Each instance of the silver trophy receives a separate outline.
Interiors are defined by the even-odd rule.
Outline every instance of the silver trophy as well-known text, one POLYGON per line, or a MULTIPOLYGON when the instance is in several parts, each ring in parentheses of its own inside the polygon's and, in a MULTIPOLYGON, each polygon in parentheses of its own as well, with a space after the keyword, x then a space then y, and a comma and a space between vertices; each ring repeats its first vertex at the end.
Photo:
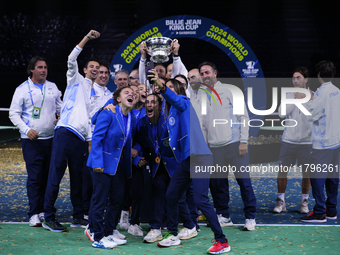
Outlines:
POLYGON ((151 56, 151 61, 155 62, 156 63, 163 63, 168 61, 170 57, 168 57, 171 53, 171 44, 173 41, 177 41, 177 39, 172 40, 172 39, 165 37, 152 37, 145 41, 147 49, 148 54, 151 56))

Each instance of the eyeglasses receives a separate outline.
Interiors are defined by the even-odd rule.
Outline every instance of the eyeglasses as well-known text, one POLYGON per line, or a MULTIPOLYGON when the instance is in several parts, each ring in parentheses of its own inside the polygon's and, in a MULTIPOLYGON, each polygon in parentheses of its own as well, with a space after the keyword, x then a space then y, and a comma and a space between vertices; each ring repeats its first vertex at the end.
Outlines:
POLYGON ((130 81, 131 80, 139 79, 140 78, 129 77, 130 81))

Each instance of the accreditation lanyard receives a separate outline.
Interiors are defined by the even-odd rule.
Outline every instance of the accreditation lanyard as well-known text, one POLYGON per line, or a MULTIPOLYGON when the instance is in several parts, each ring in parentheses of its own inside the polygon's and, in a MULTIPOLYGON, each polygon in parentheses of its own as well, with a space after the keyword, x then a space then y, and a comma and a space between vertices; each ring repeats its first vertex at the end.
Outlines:
POLYGON ((32 118, 36 119, 40 119, 41 111, 44 101, 46 92, 46 86, 43 85, 44 89, 42 102, 40 107, 38 107, 34 106, 33 96, 32 95, 29 83, 28 81, 27 85, 28 83, 28 88, 30 96, 31 101, 33 108, 32 114, 32 118))
MULTIPOLYGON (((130 132, 131 124, 131 117, 130 119, 131 115, 129 111, 128 115, 127 124, 127 129, 125 125, 124 123, 124 132, 125 131, 126 131, 123 144, 123 148, 125 146, 128 136, 130 132)), ((123 124, 124 122, 124 118, 121 107, 120 106, 119 110, 121 117, 123 121, 123 124)))

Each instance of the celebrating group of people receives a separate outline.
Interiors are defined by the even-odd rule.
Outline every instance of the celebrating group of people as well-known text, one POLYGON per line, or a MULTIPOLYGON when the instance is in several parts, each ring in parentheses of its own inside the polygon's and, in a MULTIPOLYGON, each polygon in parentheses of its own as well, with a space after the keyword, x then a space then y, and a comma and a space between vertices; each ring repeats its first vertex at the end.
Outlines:
MULTIPOLYGON (((95 59, 89 59, 83 70, 85 76, 80 74, 77 58, 88 41, 101 37, 99 32, 91 30, 72 51, 68 58, 67 87, 62 101, 60 92, 55 84, 46 80, 48 67, 46 59, 39 57, 32 58, 27 69, 28 79, 15 90, 10 109, 10 120, 20 129, 23 154, 28 174, 27 191, 30 209, 28 213, 30 227, 42 226, 50 231, 59 232, 66 231, 66 227, 59 223, 56 217, 55 203, 58 196, 60 183, 68 166, 70 177, 70 192, 73 211, 71 227, 83 227, 93 247, 109 249, 127 242, 126 237, 117 230, 117 226, 135 236, 141 236, 146 243, 156 243, 160 247, 168 247, 181 244, 181 240, 195 237, 200 229, 198 223, 198 209, 202 212, 214 234, 215 243, 207 250, 212 254, 219 254, 230 251, 229 243, 221 228, 233 225, 229 212, 229 194, 228 173, 212 173, 196 170, 215 165, 225 166, 231 165, 236 167, 235 177, 239 186, 244 205, 245 223, 243 230, 255 230, 256 199, 248 172, 239 171, 240 167, 249 165, 248 144, 249 126, 240 124, 249 122, 247 111, 240 115, 233 114, 233 96, 228 88, 217 80, 217 68, 212 62, 204 62, 188 72, 180 58, 178 41, 172 42, 173 63, 166 67, 159 63, 148 71, 146 44, 140 43, 141 60, 138 68, 129 73, 123 69, 115 73, 116 90, 112 93, 106 88, 110 72, 109 66, 95 59), (144 173, 149 169, 151 178, 149 232, 144 236, 140 223, 144 173), (212 104, 213 99, 201 86, 218 94, 221 104, 212 104), (214 125, 214 119, 227 119, 239 125, 214 125), (164 221, 169 231, 163 238, 161 231, 164 221), (178 232, 179 218, 183 223, 183 228, 178 232), (209 188, 213 199, 213 206, 209 201, 209 188), (128 219, 130 206, 132 211, 130 222, 128 219)), ((318 77, 322 85, 305 105, 310 112, 311 116, 302 116, 294 104, 287 111, 287 115, 299 122, 298 133, 288 128, 284 132, 280 157, 282 166, 298 163, 338 165, 340 139, 339 130, 340 122, 334 111, 340 106, 339 90, 330 82, 336 71, 332 62, 324 61, 317 66, 318 77)), ((308 193, 311 185, 316 204, 312 213, 300 219, 306 222, 325 222, 326 218, 336 219, 337 211, 338 173, 308 175, 307 170, 303 177, 303 193, 300 209, 300 213, 308 213, 308 193), (324 184, 328 197, 326 202, 323 191, 324 184)), ((278 175, 278 196, 274 212, 280 213, 285 210, 284 196, 287 183, 286 176, 283 172, 278 175)), ((293 85, 306 88, 309 73, 303 67, 293 71, 293 85)), ((296 98, 304 98, 306 94, 297 93, 289 95, 296 98)))

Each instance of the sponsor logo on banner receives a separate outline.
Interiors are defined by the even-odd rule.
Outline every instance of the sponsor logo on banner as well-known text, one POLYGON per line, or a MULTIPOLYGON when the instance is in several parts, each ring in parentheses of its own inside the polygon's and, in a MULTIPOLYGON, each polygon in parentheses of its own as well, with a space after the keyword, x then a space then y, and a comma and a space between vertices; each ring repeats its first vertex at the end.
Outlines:
POLYGON ((121 64, 113 64, 113 70, 114 68, 113 72, 110 72, 110 75, 113 80, 115 79, 115 73, 121 70, 122 70, 123 65, 121 64))
POLYGON ((247 77, 249 78, 253 77, 257 77, 257 73, 259 72, 259 69, 256 69, 254 68, 257 63, 257 60, 256 62, 254 61, 246 61, 245 63, 247 67, 247 69, 242 69, 243 73, 243 77, 247 77))
POLYGON ((169 31, 176 31, 175 35, 196 35, 196 31, 202 23, 202 20, 200 19, 178 19, 174 20, 165 20, 165 24, 168 28, 169 31))

